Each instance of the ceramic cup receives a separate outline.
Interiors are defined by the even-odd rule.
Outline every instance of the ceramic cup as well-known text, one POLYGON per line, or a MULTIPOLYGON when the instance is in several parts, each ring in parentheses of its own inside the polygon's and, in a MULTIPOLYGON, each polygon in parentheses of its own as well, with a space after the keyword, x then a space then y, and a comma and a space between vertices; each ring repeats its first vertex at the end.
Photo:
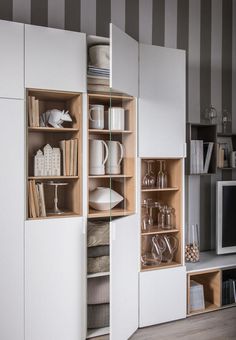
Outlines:
POLYGON ((92 175, 104 175, 105 173, 105 164, 108 158, 108 148, 106 143, 102 140, 91 140, 93 139, 89 140, 89 174, 92 175))
POLYGON ((108 126, 110 130, 123 130, 125 129, 124 114, 125 112, 123 108, 119 107, 112 107, 108 109, 108 126))
POLYGON ((91 129, 104 129, 104 106, 102 105, 93 104, 95 105, 90 105, 89 112, 89 125, 91 129))
POLYGON ((124 149, 122 144, 116 141, 106 141, 106 143, 108 147, 108 159, 105 166, 106 174, 119 174, 121 173, 121 169, 120 165, 124 155, 124 149))

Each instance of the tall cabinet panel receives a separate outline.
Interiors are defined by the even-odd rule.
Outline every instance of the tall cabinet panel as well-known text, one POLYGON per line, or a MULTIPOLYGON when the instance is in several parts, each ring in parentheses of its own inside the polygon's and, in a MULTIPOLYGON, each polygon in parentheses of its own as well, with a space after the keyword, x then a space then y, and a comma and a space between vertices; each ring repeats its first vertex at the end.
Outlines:
POLYGON ((24 97, 24 25, 22 24, 0 20, 0 40, 1 52, 0 75, 0 97, 12 98, 23 99, 24 97))
POLYGON ((110 24, 110 83, 110 87, 115 90, 124 93, 131 95, 138 98, 138 42, 122 31, 114 25, 110 24))
POLYGON ((84 243, 85 237, 83 231, 83 218, 58 218, 38 221, 27 221, 25 224, 25 284, 26 340, 63 340, 68 339, 73 340, 84 339, 83 329, 84 311, 84 299, 85 293, 83 289, 84 265, 84 243))
POLYGON ((136 215, 133 215, 118 219, 111 222, 111 271, 110 275, 111 307, 111 340, 126 340, 135 332, 138 327, 138 260, 137 262, 139 251, 139 231, 138 216, 136 215))
POLYGON ((148 45, 140 44, 140 66, 139 70, 140 74, 139 83, 139 129, 138 133, 139 149, 138 153, 140 157, 183 157, 185 154, 185 52, 181 50, 172 49, 148 45))
POLYGON ((76 32, 71 32, 63 30, 29 25, 25 25, 25 56, 26 60, 25 75, 26 88, 35 88, 53 90, 57 90, 81 92, 86 92, 86 39, 85 34, 76 32))
POLYGON ((6 340, 16 339, 20 340, 24 339, 23 315, 24 311, 23 290, 23 245, 24 211, 24 102, 21 100, 0 99, 1 115, 1 121, 3 128, 0 135, 1 165, 0 188, 1 186, 0 197, 1 206, 0 215, 0 271, 1 275, 0 284, 0 338, 6 340))

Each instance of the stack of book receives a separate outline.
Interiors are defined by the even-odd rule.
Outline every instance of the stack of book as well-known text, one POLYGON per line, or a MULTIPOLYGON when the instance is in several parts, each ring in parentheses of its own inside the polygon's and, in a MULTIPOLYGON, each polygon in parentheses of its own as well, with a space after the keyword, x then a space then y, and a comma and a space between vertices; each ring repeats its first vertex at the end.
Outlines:
POLYGON ((28 96, 28 116, 29 126, 32 127, 38 127, 40 126, 39 121, 39 100, 37 99, 33 96, 28 96))
POLYGON ((203 142, 203 140, 191 140, 190 147, 190 172, 191 174, 195 174, 208 173, 214 144, 213 142, 203 142))
POLYGON ((77 139, 73 139, 71 140, 63 140, 59 142, 61 150, 62 150, 62 162, 63 176, 77 176, 78 170, 78 141, 77 139))
POLYGON ((29 180, 28 184, 28 188, 29 208, 29 217, 32 218, 42 217, 46 217, 46 211, 44 193, 44 188, 43 183, 36 183, 35 180, 29 180))

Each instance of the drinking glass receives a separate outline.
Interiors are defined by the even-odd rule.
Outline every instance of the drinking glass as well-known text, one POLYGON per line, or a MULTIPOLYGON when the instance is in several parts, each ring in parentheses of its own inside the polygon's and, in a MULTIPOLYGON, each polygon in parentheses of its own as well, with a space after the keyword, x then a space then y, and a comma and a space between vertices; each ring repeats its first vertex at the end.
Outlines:
POLYGON ((143 217, 142 218, 142 232, 145 232, 150 231, 153 226, 153 222, 152 214, 152 210, 150 214, 149 212, 149 208, 148 201, 146 200, 144 200, 143 204, 142 202, 142 206, 145 210, 145 213, 143 217))
POLYGON ((161 235, 161 236, 166 244, 166 246, 165 250, 162 255, 162 262, 166 262, 168 263, 172 262, 175 254, 178 248, 179 241, 178 240, 176 236, 172 235, 161 235))
POLYGON ((155 162, 152 160, 148 160, 144 161, 147 163, 147 171, 143 178, 142 183, 143 187, 150 188, 154 188, 155 186, 155 181, 156 183, 155 177, 155 173, 154 175, 152 168, 152 164, 155 162))
POLYGON ((163 167, 164 177, 164 187, 167 188, 168 186, 168 174, 166 168, 166 162, 164 159, 163 163, 163 167))

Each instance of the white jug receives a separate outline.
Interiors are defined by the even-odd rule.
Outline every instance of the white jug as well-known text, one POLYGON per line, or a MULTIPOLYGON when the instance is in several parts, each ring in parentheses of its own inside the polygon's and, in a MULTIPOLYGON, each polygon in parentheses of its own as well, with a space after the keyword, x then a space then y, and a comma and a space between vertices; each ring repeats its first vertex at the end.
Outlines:
POLYGON ((89 112, 89 127, 92 129, 104 129, 104 106, 102 105, 92 104, 94 105, 90 105, 89 112))
POLYGON ((125 118, 124 114, 125 114, 124 108, 118 107, 112 107, 108 109, 108 126, 110 130, 117 130, 121 131, 125 129, 125 118))
POLYGON ((117 141, 106 141, 108 148, 108 159, 106 163, 106 174, 119 174, 121 173, 121 169, 120 165, 124 155, 124 149, 122 144, 117 141))
POLYGON ((92 175, 104 175, 105 173, 105 164, 108 158, 108 148, 106 143, 102 140, 96 140, 90 139, 89 142, 89 174, 92 175))

